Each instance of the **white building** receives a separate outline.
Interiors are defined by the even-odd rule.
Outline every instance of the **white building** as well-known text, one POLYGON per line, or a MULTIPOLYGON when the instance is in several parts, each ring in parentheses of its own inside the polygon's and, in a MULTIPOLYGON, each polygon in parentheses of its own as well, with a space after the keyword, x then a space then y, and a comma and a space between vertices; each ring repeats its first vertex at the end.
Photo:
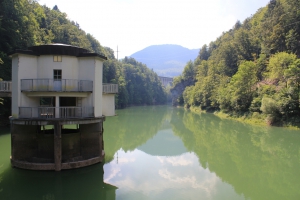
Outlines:
POLYGON ((57 171, 90 165, 102 161, 104 155, 102 133, 103 135, 103 122, 106 116, 111 116, 115 115, 115 103, 114 99, 117 92, 117 85, 102 84, 103 68, 103 62, 107 57, 95 53, 91 53, 85 49, 73 46, 60 44, 51 44, 31 47, 26 50, 17 50, 11 53, 12 61, 12 117, 11 121, 12 127, 12 165, 18 167, 30 169, 46 170, 53 169, 57 171), (67 125, 74 125, 70 130, 67 125), (53 156, 50 152, 54 152, 53 156))

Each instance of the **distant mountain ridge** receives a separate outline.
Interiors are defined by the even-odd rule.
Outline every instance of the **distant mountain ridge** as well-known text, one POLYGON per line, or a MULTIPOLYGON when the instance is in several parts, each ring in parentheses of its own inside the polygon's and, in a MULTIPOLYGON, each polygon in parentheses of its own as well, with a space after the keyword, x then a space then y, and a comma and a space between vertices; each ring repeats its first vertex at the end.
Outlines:
POLYGON ((188 61, 196 59, 200 49, 190 49, 183 47, 179 45, 169 44, 165 44, 163 45, 153 45, 146 48, 135 53, 130 56, 140 62, 146 64, 148 68, 153 69, 159 76, 172 77, 180 75, 182 72, 184 67, 188 61))

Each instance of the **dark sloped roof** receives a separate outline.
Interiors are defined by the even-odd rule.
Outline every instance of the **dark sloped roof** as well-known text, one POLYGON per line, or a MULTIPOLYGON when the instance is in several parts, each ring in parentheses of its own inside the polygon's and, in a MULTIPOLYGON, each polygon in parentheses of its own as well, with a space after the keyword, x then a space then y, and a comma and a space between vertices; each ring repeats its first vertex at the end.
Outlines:
POLYGON ((29 47, 28 50, 22 50, 18 49, 10 53, 10 55, 16 54, 20 54, 37 55, 37 56, 42 55, 66 55, 80 57, 98 57, 102 59, 107 60, 108 59, 104 56, 96 53, 93 53, 89 52, 89 50, 75 46, 68 45, 64 44, 54 43, 56 44, 50 44, 35 46, 29 47))

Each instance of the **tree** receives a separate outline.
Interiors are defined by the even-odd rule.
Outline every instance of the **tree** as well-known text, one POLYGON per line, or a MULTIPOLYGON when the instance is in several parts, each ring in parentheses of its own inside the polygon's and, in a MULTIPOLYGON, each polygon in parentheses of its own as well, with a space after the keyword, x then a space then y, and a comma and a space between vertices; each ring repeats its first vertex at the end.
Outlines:
POLYGON ((281 81, 286 83, 287 79, 285 76, 284 71, 289 68, 291 64, 292 64, 296 61, 296 57, 297 58, 295 54, 291 54, 284 52, 279 52, 281 53, 277 53, 270 58, 268 68, 267 66, 267 71, 268 69, 269 73, 267 77, 272 79, 275 80, 281 81))
MULTIPOLYGON (((4 99, 0 98, 0 104, 3 105, 3 100, 4 99)), ((4 64, 3 63, 2 59, 0 57, 0 65, 4 64)), ((0 77, 0 81, 2 81, 2 79, 0 77)))
POLYGON ((208 60, 208 59, 210 55, 208 51, 208 48, 206 44, 204 44, 200 50, 199 55, 200 56, 198 56, 200 60, 208 60))
POLYGON ((61 10, 59 10, 57 5, 56 4, 53 8, 53 10, 61 12, 59 11, 61 10))
POLYGON ((255 63, 251 61, 245 61, 239 65, 239 69, 237 73, 233 76, 228 85, 224 90, 223 94, 221 97, 221 106, 223 109, 227 109, 237 111, 248 111, 249 108, 253 99, 254 94, 255 90, 255 84, 257 81, 257 67, 255 63))

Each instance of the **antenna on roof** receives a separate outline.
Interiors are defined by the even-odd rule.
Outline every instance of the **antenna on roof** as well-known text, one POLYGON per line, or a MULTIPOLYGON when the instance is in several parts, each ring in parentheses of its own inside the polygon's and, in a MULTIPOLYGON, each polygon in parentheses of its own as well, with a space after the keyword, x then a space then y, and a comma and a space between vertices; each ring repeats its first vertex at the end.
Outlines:
POLYGON ((119 53, 118 49, 118 45, 117 47, 117 52, 116 50, 117 54, 117 61, 118 59, 118 51, 119 53))

